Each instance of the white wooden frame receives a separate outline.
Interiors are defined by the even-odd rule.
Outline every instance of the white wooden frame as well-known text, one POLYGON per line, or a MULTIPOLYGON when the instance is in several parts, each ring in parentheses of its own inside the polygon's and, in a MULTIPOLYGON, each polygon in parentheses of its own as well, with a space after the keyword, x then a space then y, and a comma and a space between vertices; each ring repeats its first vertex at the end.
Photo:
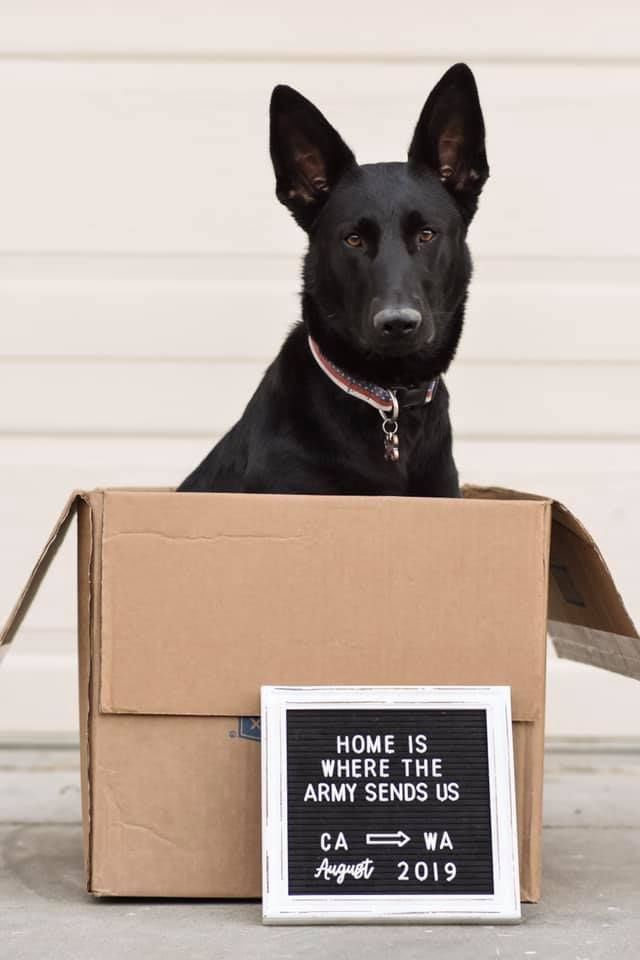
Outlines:
POLYGON ((477 923, 516 922, 521 919, 511 712, 511 692, 508 686, 474 687, 312 687, 282 687, 262 686, 262 796, 263 922, 270 924, 397 922, 432 923, 436 922, 477 923), (364 709, 401 709, 413 705, 418 708, 486 709, 487 720, 494 891, 492 895, 413 894, 409 895, 289 895, 288 886, 286 713, 288 709, 334 709, 358 707, 364 709))

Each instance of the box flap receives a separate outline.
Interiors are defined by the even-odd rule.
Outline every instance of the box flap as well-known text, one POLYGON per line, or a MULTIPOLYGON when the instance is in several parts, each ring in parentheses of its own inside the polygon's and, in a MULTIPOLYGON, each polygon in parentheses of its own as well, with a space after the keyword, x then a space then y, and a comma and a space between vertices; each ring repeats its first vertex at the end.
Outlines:
MULTIPOLYGON (((548 610, 548 632, 560 657, 600 667, 609 671, 640 679, 640 639, 598 546, 581 522, 560 502, 553 502, 548 610)), ((496 488, 465 487, 465 496, 495 499, 548 499, 521 492, 496 488)))
POLYGON ((28 611, 41 583, 62 543, 77 509, 78 500, 85 496, 82 492, 76 491, 69 498, 41 554, 38 559, 14 608, 0 633, 0 659, 2 659, 28 611))
POLYGON ((259 689, 262 684, 506 684, 511 686, 515 720, 540 720, 544 709, 547 573, 550 503, 499 503, 413 498, 293 496, 105 491, 102 533, 100 704, 101 712, 188 715, 254 715, 259 712, 259 689))

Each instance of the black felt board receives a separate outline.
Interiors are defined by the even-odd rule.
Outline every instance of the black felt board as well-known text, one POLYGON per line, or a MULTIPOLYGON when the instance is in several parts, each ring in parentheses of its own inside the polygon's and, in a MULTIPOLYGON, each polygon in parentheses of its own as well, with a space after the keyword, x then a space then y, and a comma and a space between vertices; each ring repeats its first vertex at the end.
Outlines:
POLYGON ((373 709, 355 707, 348 709, 287 709, 288 894, 352 895, 357 894, 493 894, 493 872, 486 711, 482 709, 373 709), (382 776, 378 765, 373 775, 358 777, 325 774, 321 761, 358 759, 388 760, 388 777, 382 776), (365 752, 353 752, 363 744, 353 737, 366 736, 393 738, 394 753, 372 750, 376 743, 365 744, 365 752), (408 774, 401 760, 430 761, 426 776, 411 763, 408 774), (337 753, 337 737, 349 738, 349 748, 337 753), (424 832, 435 836, 435 849, 427 849, 424 832), (426 738, 426 752, 418 752, 421 736, 426 738), (414 753, 408 751, 409 736, 413 737, 414 753), (433 759, 441 759, 441 766, 432 768, 433 759), (345 872, 342 883, 336 881, 340 870, 345 872), (331 848, 323 851, 320 839, 331 848))

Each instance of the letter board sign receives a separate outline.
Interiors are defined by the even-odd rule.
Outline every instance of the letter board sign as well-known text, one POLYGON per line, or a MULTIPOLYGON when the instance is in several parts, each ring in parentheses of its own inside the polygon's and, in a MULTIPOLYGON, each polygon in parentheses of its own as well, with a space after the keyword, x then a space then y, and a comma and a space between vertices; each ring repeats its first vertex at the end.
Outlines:
POLYGON ((263 912, 265 923, 290 923, 410 921, 417 922, 512 922, 520 919, 520 906, 510 698, 509 687, 262 687, 263 912))

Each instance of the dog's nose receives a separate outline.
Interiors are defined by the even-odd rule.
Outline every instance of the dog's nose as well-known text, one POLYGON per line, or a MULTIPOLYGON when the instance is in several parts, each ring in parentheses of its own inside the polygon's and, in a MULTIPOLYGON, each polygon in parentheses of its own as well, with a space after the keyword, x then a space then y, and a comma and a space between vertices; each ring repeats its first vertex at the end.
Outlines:
POLYGON ((414 334, 422 323, 422 315, 417 309, 405 307, 389 307, 377 311, 372 318, 374 329, 385 337, 396 339, 414 334))

